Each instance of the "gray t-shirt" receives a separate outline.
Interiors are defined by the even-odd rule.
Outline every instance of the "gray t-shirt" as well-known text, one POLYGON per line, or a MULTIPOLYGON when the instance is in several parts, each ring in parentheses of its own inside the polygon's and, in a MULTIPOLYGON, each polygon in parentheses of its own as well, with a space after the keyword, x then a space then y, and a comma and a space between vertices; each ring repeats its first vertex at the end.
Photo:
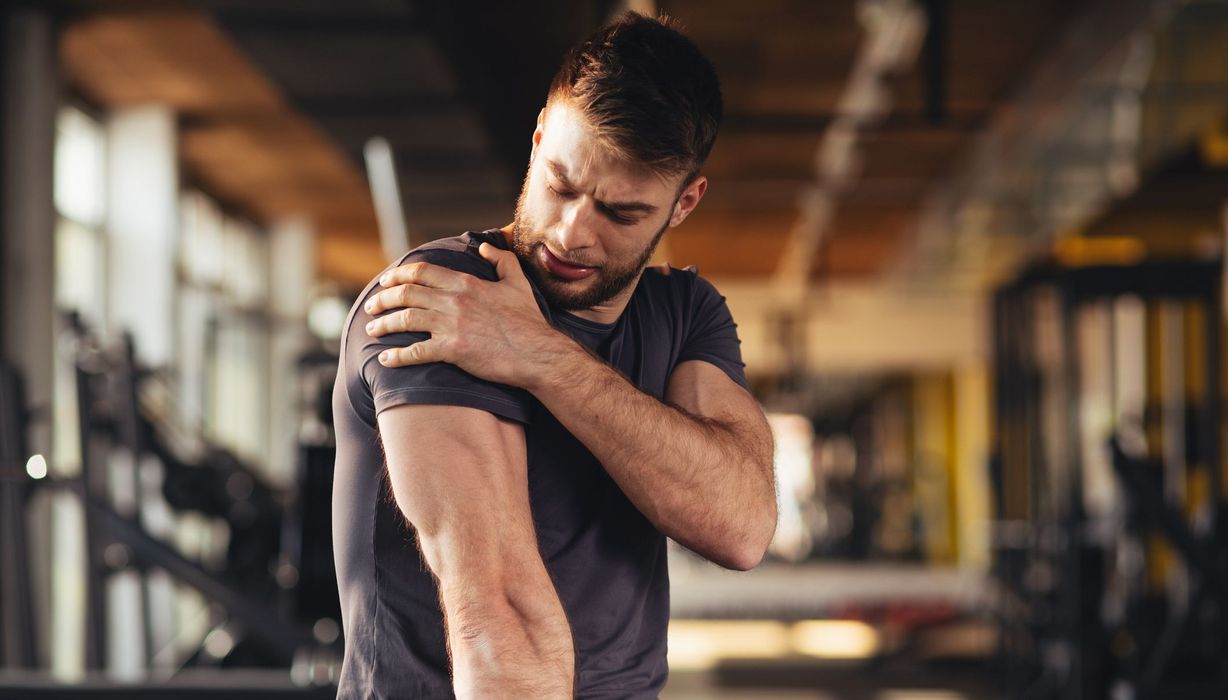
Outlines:
MULTIPOLYGON (((436 585, 416 546, 414 531, 391 498, 376 418, 379 411, 402 404, 442 404, 475 407, 524 424, 527 446, 529 496, 539 547, 571 624, 576 651, 578 698, 656 698, 667 677, 666 635, 669 612, 669 589, 664 536, 632 505, 595 457, 531 395, 520 389, 484 381, 446 363, 389 369, 376 360, 380 351, 425 339, 423 332, 371 338, 363 330, 370 317, 361 306, 379 286, 373 281, 362 293, 347 318, 333 400, 337 445, 332 513, 335 556, 345 632, 345 653, 339 688, 340 698, 452 698, 442 616, 436 585)), ((736 329, 722 295, 692 270, 674 270, 669 276, 649 267, 642 276, 626 309, 614 324, 598 324, 549 307, 535 287, 534 291, 545 318, 611 364, 643 391, 662 400, 672 369, 685 360, 705 360, 746 386, 736 329)), ((476 252, 482 241, 508 249, 498 230, 438 240, 411 251, 400 262, 424 260, 491 280, 496 279, 495 269, 476 252)))

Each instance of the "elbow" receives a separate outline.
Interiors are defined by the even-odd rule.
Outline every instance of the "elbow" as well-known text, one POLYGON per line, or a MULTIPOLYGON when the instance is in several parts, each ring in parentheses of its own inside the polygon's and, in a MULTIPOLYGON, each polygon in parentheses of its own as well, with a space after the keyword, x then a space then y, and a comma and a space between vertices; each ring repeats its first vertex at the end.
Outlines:
POLYGON ((753 465, 753 469, 767 476, 766 487, 757 490, 757 507, 752 508, 728 556, 728 561, 723 563, 727 568, 739 571, 748 571, 758 566, 764 559, 775 534, 778 521, 778 509, 776 487, 771 452, 768 452, 765 460, 753 465))
POLYGON ((771 540, 770 533, 767 537, 759 536, 748 536, 725 553, 724 561, 718 563, 726 568, 737 571, 748 571, 757 567, 764 558, 771 540))
POLYGON ((729 554, 726 561, 721 563, 724 567, 731 570, 744 572, 753 569, 759 565, 764 557, 766 552, 766 547, 760 548, 743 547, 738 550, 729 554))
POLYGON ((777 522, 777 511, 774 496, 770 505, 762 510, 749 525, 726 554, 725 561, 720 563, 727 568, 738 571, 748 571, 757 567, 763 560, 774 536, 777 522))

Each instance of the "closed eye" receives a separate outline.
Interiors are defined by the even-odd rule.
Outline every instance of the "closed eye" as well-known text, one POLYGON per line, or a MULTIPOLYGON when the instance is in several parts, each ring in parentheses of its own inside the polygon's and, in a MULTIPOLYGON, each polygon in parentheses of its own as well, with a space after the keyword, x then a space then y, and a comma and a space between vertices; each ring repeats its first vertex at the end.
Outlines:
POLYGON ((570 198, 574 196, 574 193, 569 191, 556 189, 553 185, 547 184, 548 189, 556 196, 563 198, 570 198))
MULTIPOLYGON (((597 206, 599 211, 607 218, 616 224, 626 226, 631 225, 637 222, 637 218, 619 214, 613 209, 599 202, 598 201, 597 206)), ((562 199, 570 199, 574 197, 575 193, 569 190, 557 188, 547 181, 547 188, 553 195, 562 199)))
POLYGON ((636 218, 621 215, 612 209, 603 205, 599 205, 599 208, 606 217, 613 222, 620 225, 630 225, 636 222, 636 218))

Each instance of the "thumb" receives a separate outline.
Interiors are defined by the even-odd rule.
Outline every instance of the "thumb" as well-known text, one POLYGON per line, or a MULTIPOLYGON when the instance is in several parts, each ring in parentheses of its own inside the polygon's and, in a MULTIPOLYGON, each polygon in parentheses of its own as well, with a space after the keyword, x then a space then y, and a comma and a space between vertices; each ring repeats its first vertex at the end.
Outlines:
POLYGON ((498 276, 500 280, 523 278, 523 274, 517 256, 512 252, 498 248, 489 243, 484 242, 480 246, 478 252, 485 259, 495 265, 498 276))

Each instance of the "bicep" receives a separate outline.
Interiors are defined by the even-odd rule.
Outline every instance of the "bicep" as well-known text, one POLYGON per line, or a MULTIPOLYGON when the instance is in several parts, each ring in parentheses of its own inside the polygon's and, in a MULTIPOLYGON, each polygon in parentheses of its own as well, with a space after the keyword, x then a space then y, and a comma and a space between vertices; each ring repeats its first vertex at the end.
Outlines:
POLYGON ((478 409, 445 405, 401 405, 380 412, 378 419, 390 482, 396 502, 416 532, 426 563, 440 579, 453 574, 468 577, 499 573, 490 564, 537 552, 528 499, 526 451, 523 425, 478 409))

